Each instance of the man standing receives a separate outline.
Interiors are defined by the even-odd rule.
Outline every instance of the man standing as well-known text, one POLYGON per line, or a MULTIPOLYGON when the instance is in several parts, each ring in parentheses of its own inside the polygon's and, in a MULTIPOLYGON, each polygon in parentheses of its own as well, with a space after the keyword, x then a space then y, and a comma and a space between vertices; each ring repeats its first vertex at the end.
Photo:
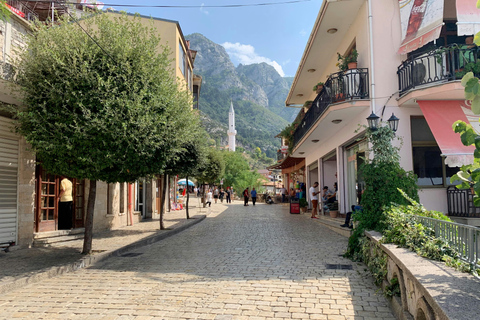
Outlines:
POLYGON ((319 185, 318 182, 315 182, 311 188, 310 186, 309 193, 309 197, 312 203, 312 214, 311 218, 319 219, 315 216, 317 215, 318 197, 317 195, 321 192, 320 191, 316 192, 315 190, 318 186, 319 185))
POLYGON ((244 200, 244 206, 248 206, 249 190, 248 186, 243 192, 244 200))
POLYGON ((257 192, 253 186, 251 193, 251 195, 253 206, 255 206, 257 196, 257 192))
POLYGON ((282 196, 282 203, 285 202, 286 198, 286 195, 287 191, 284 186, 283 184, 281 189, 280 189, 282 196))

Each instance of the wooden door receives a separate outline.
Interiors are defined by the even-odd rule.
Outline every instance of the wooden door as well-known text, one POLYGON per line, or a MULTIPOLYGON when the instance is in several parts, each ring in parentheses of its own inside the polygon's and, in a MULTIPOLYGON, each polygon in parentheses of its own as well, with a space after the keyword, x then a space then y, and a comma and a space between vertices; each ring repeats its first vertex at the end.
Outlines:
POLYGON ((74 221, 73 226, 75 228, 79 228, 84 227, 84 220, 85 216, 84 212, 85 192, 85 185, 84 180, 73 179, 74 188, 73 193, 73 206, 74 210, 73 217, 74 221))
POLYGON ((37 166, 36 175, 37 180, 36 201, 36 232, 44 232, 57 230, 58 218, 58 206, 57 201, 59 180, 57 176, 46 173, 40 166, 37 166))

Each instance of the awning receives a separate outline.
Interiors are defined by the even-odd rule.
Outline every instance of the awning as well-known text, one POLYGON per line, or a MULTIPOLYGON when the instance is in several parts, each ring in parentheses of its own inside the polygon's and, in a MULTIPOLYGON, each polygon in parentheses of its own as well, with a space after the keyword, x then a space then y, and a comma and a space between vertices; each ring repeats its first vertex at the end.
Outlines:
POLYGON ((456 0, 457 22, 457 32, 459 36, 464 35, 473 35, 480 31, 480 10, 476 8, 476 1, 472 0, 456 0))
POLYGON ((446 156, 445 163, 450 167, 457 167, 465 164, 469 164, 473 163, 473 158, 474 146, 464 146, 461 141, 460 135, 453 131, 452 126, 455 121, 459 120, 470 123, 466 115, 462 109, 464 105, 464 101, 454 100, 426 100, 422 101, 417 101, 433 134, 438 145, 441 150, 443 156, 446 156))
POLYGON ((439 37, 443 23, 444 0, 417 0, 413 1, 399 0, 402 37, 402 43, 398 51, 399 54, 404 54, 413 51, 434 40, 439 37))
POLYGON ((271 170, 272 169, 284 169, 292 167, 304 162, 305 158, 297 158, 289 156, 288 157, 284 159, 281 163, 276 164, 269 167, 267 169, 271 170))

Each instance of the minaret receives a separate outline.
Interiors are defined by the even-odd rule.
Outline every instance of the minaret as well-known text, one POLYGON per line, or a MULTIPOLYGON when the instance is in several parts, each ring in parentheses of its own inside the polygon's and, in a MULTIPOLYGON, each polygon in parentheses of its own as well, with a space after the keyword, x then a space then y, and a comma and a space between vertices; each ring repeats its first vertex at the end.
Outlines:
POLYGON ((227 132, 229 139, 229 150, 231 151, 235 151, 235 136, 237 132, 235 129, 235 115, 233 107, 233 103, 231 101, 231 104, 229 112, 229 128, 227 132))

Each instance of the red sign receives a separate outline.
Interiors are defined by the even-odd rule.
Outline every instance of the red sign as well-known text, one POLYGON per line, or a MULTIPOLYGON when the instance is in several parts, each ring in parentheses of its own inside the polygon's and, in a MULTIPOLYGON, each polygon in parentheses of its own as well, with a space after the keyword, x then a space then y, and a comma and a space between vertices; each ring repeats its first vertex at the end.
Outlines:
POLYGON ((14 13, 23 18, 25 18, 26 14, 21 11, 7 4, 6 4, 9 9, 14 13))
POLYGON ((287 154, 288 152, 288 146, 282 146, 280 149, 282 154, 287 154))
POLYGON ((300 212, 300 204, 298 203, 291 203, 290 206, 290 213, 293 214, 299 214, 300 212))

